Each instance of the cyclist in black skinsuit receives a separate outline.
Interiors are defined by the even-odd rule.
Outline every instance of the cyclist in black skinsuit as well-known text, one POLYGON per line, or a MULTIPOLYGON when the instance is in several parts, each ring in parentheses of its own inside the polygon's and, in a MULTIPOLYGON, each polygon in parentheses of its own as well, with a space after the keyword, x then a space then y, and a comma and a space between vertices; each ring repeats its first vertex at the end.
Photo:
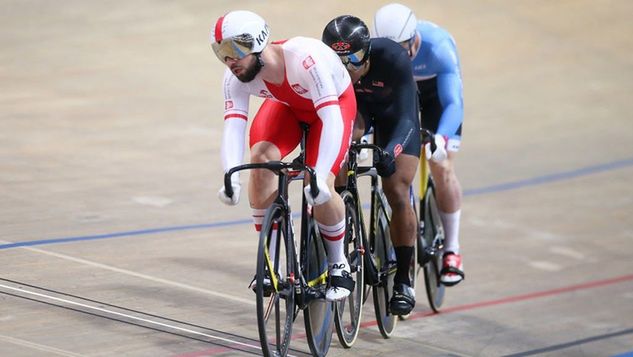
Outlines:
POLYGON ((338 54, 348 70, 354 84, 359 117, 355 121, 354 139, 357 140, 373 127, 376 144, 385 150, 388 155, 375 164, 382 181, 384 192, 392 209, 391 236, 395 248, 397 263, 397 270, 394 280, 394 293, 390 302, 390 311, 397 315, 407 315, 415 305, 415 293, 411 286, 409 270, 417 234, 417 220, 409 199, 409 188, 416 174, 421 150, 420 133, 420 122, 418 118, 417 88, 412 76, 412 66, 407 51, 398 44, 390 40, 382 38, 371 39, 367 26, 357 17, 345 15, 334 19, 324 28, 322 40, 338 54))

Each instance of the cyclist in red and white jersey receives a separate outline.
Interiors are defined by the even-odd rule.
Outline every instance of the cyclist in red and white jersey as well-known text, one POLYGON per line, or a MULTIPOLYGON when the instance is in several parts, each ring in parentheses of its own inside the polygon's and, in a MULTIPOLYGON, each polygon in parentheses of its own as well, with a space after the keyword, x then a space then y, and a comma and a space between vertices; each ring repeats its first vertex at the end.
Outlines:
MULTIPOLYGON (((336 54, 320 41, 316 39, 297 37, 285 41, 269 43, 270 29, 261 17, 251 11, 232 11, 219 18, 211 30, 211 44, 216 55, 227 67, 223 81, 224 103, 224 129, 221 151, 224 172, 242 163, 249 108, 250 95, 266 98, 254 118, 249 132, 250 161, 254 163, 280 160, 296 148, 303 136, 299 121, 310 125, 305 148, 306 163, 315 169, 319 194, 313 198, 307 186, 304 191, 307 200, 314 208, 314 214, 326 246, 329 266, 330 284, 326 292, 326 298, 331 301, 343 299, 354 289, 354 283, 349 274, 350 268, 343 253, 343 240, 345 232, 344 209, 343 201, 334 189, 334 180, 349 148, 354 119, 356 115, 356 100, 349 75, 336 54)), ((265 209, 270 206, 276 194, 276 181, 273 173, 267 170, 251 170, 248 194, 256 230, 260 231, 265 209)), ((232 181, 234 195, 228 198, 223 186, 217 195, 227 205, 237 205, 241 188, 238 174, 234 174, 232 181)))

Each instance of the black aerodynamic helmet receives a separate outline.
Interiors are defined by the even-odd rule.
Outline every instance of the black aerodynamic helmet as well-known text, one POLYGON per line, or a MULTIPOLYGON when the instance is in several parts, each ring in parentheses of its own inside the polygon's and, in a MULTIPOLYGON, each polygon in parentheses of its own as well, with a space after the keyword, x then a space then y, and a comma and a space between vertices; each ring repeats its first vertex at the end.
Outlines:
POLYGON ((327 24, 322 35, 322 41, 336 52, 340 56, 342 61, 349 69, 354 69, 359 67, 368 59, 370 51, 370 35, 369 30, 365 23, 357 17, 349 15, 342 15, 334 19, 327 24), (355 68, 350 68, 351 64, 355 68))

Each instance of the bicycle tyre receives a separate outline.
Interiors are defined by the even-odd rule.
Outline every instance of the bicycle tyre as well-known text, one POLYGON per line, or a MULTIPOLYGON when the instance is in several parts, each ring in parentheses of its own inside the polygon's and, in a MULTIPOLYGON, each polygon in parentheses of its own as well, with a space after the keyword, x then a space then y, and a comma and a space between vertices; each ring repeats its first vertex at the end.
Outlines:
POLYGON ((351 274, 355 282, 355 289, 347 298, 335 304, 336 309, 335 322, 336 331, 339 341, 344 348, 351 348, 357 338, 359 332, 362 313, 364 288, 364 263, 362 235, 356 201, 352 193, 348 191, 345 191, 340 194, 345 205, 345 219, 346 223, 345 234, 344 252, 350 266, 351 274))
POLYGON ((442 251, 444 239, 444 230, 436 200, 434 186, 430 183, 423 199, 420 203, 425 209, 420 213, 424 224, 422 244, 423 242, 423 251, 425 255, 423 267, 425 281, 426 293, 430 307, 435 312, 439 312, 444 300, 445 292, 445 287, 440 280, 440 274, 442 267, 442 260, 443 256, 442 251))
MULTIPOLYGON (((384 204, 384 197, 376 197, 376 207, 375 232, 375 237, 372 248, 377 268, 382 278, 379 284, 373 286, 372 293, 374 305, 374 309, 377 322, 381 335, 385 338, 390 338, 396 326, 398 319, 396 315, 392 314, 389 309, 389 303, 393 290, 395 272, 397 268, 396 263, 395 252, 390 237, 390 223, 387 208, 384 204)), ((382 190, 374 194, 382 195, 382 190)))
POLYGON ((287 227, 284 209, 279 205, 274 204, 267 210, 261 230, 257 258, 256 281, 256 305, 259 335, 263 356, 286 356, 290 344, 295 313, 294 278, 295 274, 296 258, 287 227), (276 240, 276 247, 274 256, 272 260, 268 250, 272 240, 276 240), (267 277, 274 288, 272 292, 266 293, 264 281, 267 277), (275 273, 271 272, 271 268, 275 273))
POLYGON ((309 215, 308 231, 310 235, 305 254, 308 259, 304 261, 308 264, 303 264, 303 274, 311 288, 316 290, 320 298, 309 301, 304 311, 304 321, 307 339, 310 350, 313 356, 325 356, 329 349, 333 337, 335 308, 333 303, 325 300, 325 292, 327 285, 328 264, 327 259, 326 252, 315 222, 313 218, 309 215))

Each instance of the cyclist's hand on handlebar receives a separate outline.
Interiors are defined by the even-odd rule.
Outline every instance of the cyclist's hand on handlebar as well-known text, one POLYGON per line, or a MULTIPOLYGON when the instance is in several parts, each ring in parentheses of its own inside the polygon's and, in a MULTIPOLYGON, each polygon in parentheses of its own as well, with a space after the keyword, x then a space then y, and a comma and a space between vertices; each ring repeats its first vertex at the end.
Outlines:
POLYGON ((440 162, 446 159, 448 155, 446 150, 447 146, 447 141, 445 137, 441 135, 437 134, 433 136, 435 145, 433 145, 430 142, 425 144, 425 152, 427 160, 432 160, 436 162, 440 162))
POLYGON ((328 187, 326 179, 317 176, 316 178, 317 186, 319 190, 319 194, 315 197, 312 197, 309 184, 304 188, 304 192, 306 199, 309 204, 313 206, 317 206, 322 204, 328 201, 331 197, 331 193, 328 187))
POLYGON ((395 173, 396 169, 396 164, 394 156, 390 152, 384 151, 379 155, 374 155, 374 165, 376 169, 378 174, 382 177, 389 177, 395 173))
POLYGON ((228 197, 225 191, 224 184, 218 192, 218 197, 221 202, 225 204, 230 206, 237 205, 240 196, 241 186, 238 175, 234 173, 231 178, 231 184, 233 191, 232 197, 228 197))

